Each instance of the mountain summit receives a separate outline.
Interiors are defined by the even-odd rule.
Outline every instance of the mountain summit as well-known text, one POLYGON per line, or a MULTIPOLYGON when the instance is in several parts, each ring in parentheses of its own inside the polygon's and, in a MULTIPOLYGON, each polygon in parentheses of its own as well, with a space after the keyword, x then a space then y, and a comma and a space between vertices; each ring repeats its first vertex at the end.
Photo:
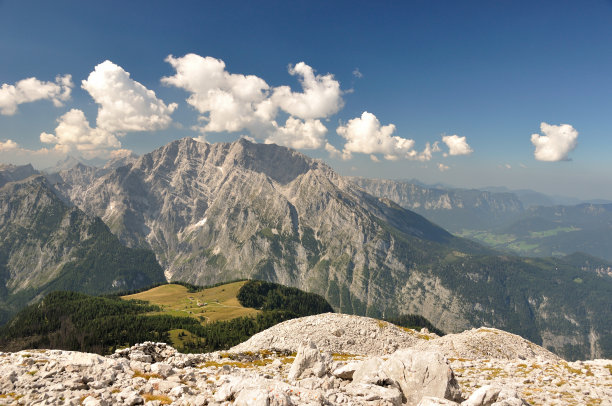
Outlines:
POLYGON ((323 295, 335 308, 344 312, 377 316, 392 316, 404 313, 422 314, 443 330, 451 332, 482 325, 490 325, 517 333, 568 356, 595 356, 612 351, 610 316, 600 312, 602 306, 609 306, 610 280, 558 260, 530 260, 500 255, 477 244, 454 236, 415 213, 402 208, 389 200, 375 198, 321 162, 285 147, 252 143, 244 139, 231 143, 206 144, 187 137, 162 147, 125 166, 113 169, 99 177, 79 176, 80 167, 61 172, 55 180, 55 188, 66 198, 89 214, 101 217, 115 235, 128 246, 153 249, 168 278, 201 285, 239 278, 257 278, 294 286, 323 295))
MULTIPOLYGON (((215 282, 227 277, 261 277, 293 285, 305 283, 307 270, 343 256, 348 257, 358 268, 377 261, 376 247, 381 242, 382 224, 389 224, 407 237, 439 243, 463 242, 423 218, 392 203, 374 198, 344 179, 323 163, 284 147, 251 143, 244 139, 232 143, 206 144, 185 137, 144 156, 133 164, 112 171, 89 184, 78 184, 79 178, 69 171, 60 174, 66 182, 57 185, 69 199, 89 213, 101 217, 127 245, 153 247, 168 277, 202 284, 215 282)), ((72 172, 86 170, 75 166, 72 172)))

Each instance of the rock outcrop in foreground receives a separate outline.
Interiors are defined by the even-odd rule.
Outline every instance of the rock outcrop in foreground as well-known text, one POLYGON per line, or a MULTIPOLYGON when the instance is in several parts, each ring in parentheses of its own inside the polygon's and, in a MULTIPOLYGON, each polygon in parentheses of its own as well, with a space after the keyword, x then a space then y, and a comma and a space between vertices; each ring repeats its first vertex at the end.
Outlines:
POLYGON ((517 336, 495 329, 479 329, 443 337, 406 330, 376 320, 355 316, 325 314, 287 321, 262 332, 229 351, 204 354, 182 354, 166 344, 146 342, 117 352, 108 358, 93 354, 55 350, 34 350, 0 354, 0 404, 139 405, 303 405, 464 405, 468 406, 545 404, 554 405, 612 404, 612 360, 565 362, 553 354, 517 336), (341 341, 354 343, 342 348, 341 341))

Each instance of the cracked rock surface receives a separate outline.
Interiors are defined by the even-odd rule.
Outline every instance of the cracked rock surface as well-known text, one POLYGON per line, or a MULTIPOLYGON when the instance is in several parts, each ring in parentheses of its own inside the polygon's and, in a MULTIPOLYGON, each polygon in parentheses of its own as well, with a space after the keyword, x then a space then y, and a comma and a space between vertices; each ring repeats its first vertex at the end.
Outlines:
MULTIPOLYGON (((293 320, 293 332, 273 327, 230 351, 201 354, 182 354, 166 344, 147 342, 119 351, 108 357, 93 354, 56 350, 31 350, 12 353, 0 353, 0 405, 208 405, 462 405, 466 406, 575 405, 612 405, 612 360, 568 362, 547 354, 546 350, 499 330, 471 331, 439 338, 425 334, 414 344, 408 344, 388 353, 385 346, 364 345, 361 352, 352 343, 343 348, 340 341, 325 341, 326 335, 305 338, 311 331, 295 327, 310 324, 317 327, 316 316, 293 320), (279 332, 284 331, 287 345, 283 348, 263 347, 263 342, 279 332), (496 346, 505 346, 499 351, 494 351, 496 346), (248 341, 258 344, 249 347, 248 341)), ((342 329, 345 341, 354 336, 365 337, 372 319, 362 318, 358 331, 352 330, 351 324, 360 320, 334 318, 335 324, 327 324, 328 334, 335 336, 334 329, 342 329)), ((389 326, 376 324, 378 342, 396 338, 396 331, 389 326)), ((330 315, 320 315, 319 319, 330 321, 330 315)), ((404 331, 413 337, 420 333, 404 331)))

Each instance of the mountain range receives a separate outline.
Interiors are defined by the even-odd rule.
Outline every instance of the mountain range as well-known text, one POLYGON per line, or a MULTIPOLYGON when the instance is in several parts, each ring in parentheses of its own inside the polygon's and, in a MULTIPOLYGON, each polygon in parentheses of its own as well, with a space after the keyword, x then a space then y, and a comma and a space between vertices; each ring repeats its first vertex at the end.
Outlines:
POLYGON ((87 293, 103 293, 140 287, 164 280, 163 272, 151 251, 124 247, 99 218, 89 216, 77 208, 66 204, 55 193, 46 179, 40 175, 34 175, 23 180, 7 183, 0 190, 0 324, 29 302, 40 298, 46 293, 56 290, 75 290, 87 293))
MULTIPOLYGON (((239 278, 264 279, 323 295, 335 309, 348 313, 384 317, 411 313, 423 315, 444 331, 455 332, 483 324, 515 332, 568 358, 611 356, 612 352, 612 277, 600 271, 606 260, 593 267, 593 258, 582 254, 556 258, 523 258, 494 250, 467 239, 458 237, 403 206, 401 198, 375 198, 351 179, 340 176, 324 163, 285 147, 252 143, 244 139, 231 143, 206 144, 185 137, 122 165, 101 170, 81 164, 46 177, 46 184, 60 201, 92 219, 101 219, 126 250, 154 253, 167 279, 203 285, 239 278)), ((525 211, 520 202, 509 196, 506 202, 489 192, 488 201, 472 195, 472 200, 485 202, 493 217, 506 218, 495 213, 525 211)))
MULTIPOLYGON (((570 205, 554 204, 554 198, 529 190, 496 192, 485 190, 431 187, 409 181, 402 181, 360 178, 350 178, 357 184, 373 195, 394 200, 403 207, 416 212, 457 235, 467 237, 496 249, 527 256, 563 256, 579 251, 612 261, 612 203, 582 203, 570 205)), ((501 187, 494 190, 507 190, 501 187)))

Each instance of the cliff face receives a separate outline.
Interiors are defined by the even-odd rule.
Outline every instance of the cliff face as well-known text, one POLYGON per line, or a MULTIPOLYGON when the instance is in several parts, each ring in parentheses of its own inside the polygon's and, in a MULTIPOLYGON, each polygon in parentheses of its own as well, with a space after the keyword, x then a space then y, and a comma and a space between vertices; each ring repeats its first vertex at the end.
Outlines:
POLYGON ((253 144, 243 139, 233 143, 203 144, 186 137, 143 156, 133 163, 91 178, 73 171, 61 172, 55 186, 62 195, 89 214, 100 217, 127 246, 152 248, 168 279, 204 284, 239 278, 259 278, 322 294, 335 308, 350 313, 387 316, 403 313, 421 313, 445 331, 457 331, 483 324, 505 328, 562 352, 565 345, 575 338, 581 343, 570 350, 584 355, 591 347, 591 337, 602 337, 610 332, 611 324, 594 316, 601 304, 601 290, 609 289, 610 281, 599 282, 591 272, 583 277, 585 284, 578 286, 572 282, 574 268, 564 265, 556 276, 560 283, 550 284, 550 263, 533 263, 512 257, 501 256, 474 243, 455 237, 414 212, 404 209, 389 200, 375 198, 319 161, 311 159, 295 151, 274 145, 253 144), (558 306, 582 327, 578 333, 568 321, 540 317, 541 304, 558 306), (584 298, 567 304, 565 291, 577 289, 584 294, 584 298), (596 336, 589 333, 591 327, 597 331, 596 336))
POLYGON ((46 292, 56 289, 71 289, 84 292, 99 293, 119 289, 129 289, 163 280, 162 272, 151 253, 129 249, 121 245, 100 219, 90 217, 77 208, 68 206, 57 197, 44 177, 35 176, 21 181, 8 183, 0 190, 0 323, 6 320, 9 315, 34 298, 46 292), (137 258, 143 262, 139 264, 127 264, 137 258), (104 258, 103 262, 96 262, 100 258, 104 258))
MULTIPOLYGON (((469 248, 476 246, 456 238, 423 218, 392 203, 374 198, 341 177, 324 164, 291 150, 273 145, 260 145, 241 140, 231 144, 204 144, 184 138, 144 156, 132 165, 116 169, 90 183, 74 182, 79 178, 64 173, 64 183, 56 186, 73 202, 87 212, 101 217, 121 240, 131 246, 152 247, 169 278, 202 284, 240 277, 260 278, 303 288, 325 294, 336 308, 360 313, 381 312, 397 303, 394 297, 404 285, 394 283, 409 276, 410 264, 403 263, 399 256, 411 255, 404 248, 427 257, 429 246, 444 250, 453 245, 469 248)), ((455 301, 447 291, 431 289, 430 296, 449 303, 455 301)), ((451 314, 444 323, 451 328, 462 328, 467 324, 451 314)))

